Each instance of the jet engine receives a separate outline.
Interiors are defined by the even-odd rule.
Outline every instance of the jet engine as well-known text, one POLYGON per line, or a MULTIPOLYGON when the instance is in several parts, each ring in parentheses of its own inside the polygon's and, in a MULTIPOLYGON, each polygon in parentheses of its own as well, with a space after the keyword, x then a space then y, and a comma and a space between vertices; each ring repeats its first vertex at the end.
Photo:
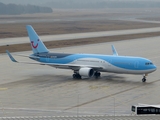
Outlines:
POLYGON ((94 73, 94 70, 91 68, 80 68, 79 70, 79 74, 82 76, 88 77, 92 77, 94 73))

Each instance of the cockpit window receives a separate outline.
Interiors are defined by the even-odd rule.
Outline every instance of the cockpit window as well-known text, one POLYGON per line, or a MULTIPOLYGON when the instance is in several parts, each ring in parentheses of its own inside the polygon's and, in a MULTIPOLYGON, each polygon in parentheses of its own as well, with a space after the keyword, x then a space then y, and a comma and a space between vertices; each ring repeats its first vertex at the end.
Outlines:
POLYGON ((145 63, 145 65, 152 65, 154 63, 150 62, 146 62, 148 63, 145 63))

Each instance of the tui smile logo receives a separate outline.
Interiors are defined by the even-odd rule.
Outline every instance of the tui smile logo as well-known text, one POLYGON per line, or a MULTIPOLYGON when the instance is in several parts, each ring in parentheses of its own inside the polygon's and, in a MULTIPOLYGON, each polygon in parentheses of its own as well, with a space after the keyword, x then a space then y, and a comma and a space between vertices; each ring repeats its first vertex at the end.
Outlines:
POLYGON ((36 49, 38 46, 39 39, 36 41, 38 41, 36 45, 34 45, 34 41, 31 41, 31 44, 34 49, 36 49))

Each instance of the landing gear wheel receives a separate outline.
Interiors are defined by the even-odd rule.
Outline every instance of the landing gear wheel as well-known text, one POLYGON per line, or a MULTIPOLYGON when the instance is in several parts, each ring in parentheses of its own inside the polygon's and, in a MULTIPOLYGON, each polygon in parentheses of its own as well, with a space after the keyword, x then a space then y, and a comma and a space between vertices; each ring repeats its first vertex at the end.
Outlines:
POLYGON ((94 75, 96 79, 100 77, 101 75, 101 73, 96 71, 94 74, 94 75))
POLYGON ((146 82, 146 78, 144 76, 142 79, 142 82, 146 82))
POLYGON ((73 79, 81 79, 81 75, 77 74, 79 73, 75 73, 71 76, 73 76, 73 79))
POLYGON ((72 75, 73 79, 76 79, 76 74, 74 74, 72 75))

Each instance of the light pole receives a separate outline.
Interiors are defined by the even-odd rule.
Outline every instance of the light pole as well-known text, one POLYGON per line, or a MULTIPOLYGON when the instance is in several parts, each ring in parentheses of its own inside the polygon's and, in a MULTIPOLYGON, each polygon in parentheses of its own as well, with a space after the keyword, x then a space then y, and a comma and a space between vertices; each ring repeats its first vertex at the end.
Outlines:
POLYGON ((114 101, 114 120, 115 120, 115 97, 113 97, 114 101))

